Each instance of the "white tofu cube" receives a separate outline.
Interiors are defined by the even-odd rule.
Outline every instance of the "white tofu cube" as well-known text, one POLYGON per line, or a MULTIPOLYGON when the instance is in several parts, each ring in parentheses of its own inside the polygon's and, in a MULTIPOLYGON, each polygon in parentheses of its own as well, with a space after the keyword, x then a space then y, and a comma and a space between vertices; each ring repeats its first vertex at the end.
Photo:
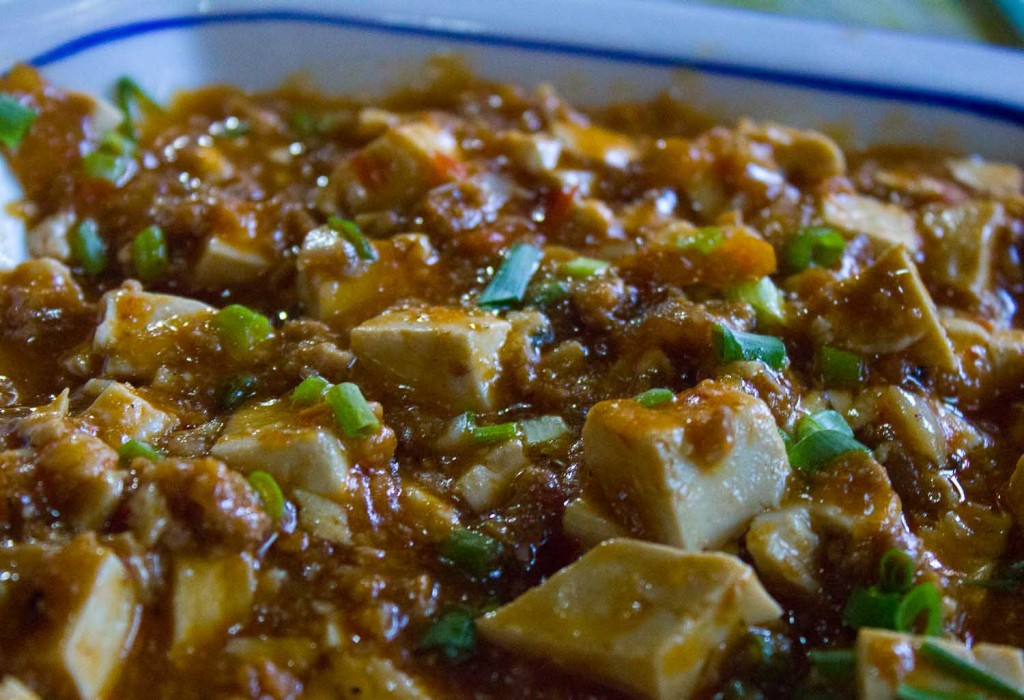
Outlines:
POLYGON ((330 654, 329 668, 317 673, 307 686, 303 697, 313 700, 430 700, 438 696, 432 693, 423 682, 401 670, 389 659, 352 650, 345 650, 330 654))
POLYGON ((39 696, 27 686, 13 676, 5 676, 0 684, 0 700, 41 700, 39 696))
POLYGON ((248 555, 240 554, 215 558, 181 557, 175 559, 171 593, 173 629, 170 651, 172 656, 180 659, 220 640, 232 626, 246 622, 250 615, 256 588, 256 576, 252 560, 248 555))
POLYGON ((822 208, 822 217, 827 224, 853 232, 861 232, 872 238, 888 243, 904 246, 913 253, 921 248, 921 239, 917 232, 913 217, 900 207, 868 196, 843 193, 833 193, 826 196, 822 208))
POLYGON ((356 327, 351 334, 351 346, 358 360, 390 382, 411 387, 414 399, 423 402, 438 402, 455 411, 487 411, 497 407, 496 386, 502 370, 499 354, 512 326, 508 321, 492 316, 452 307, 429 307, 386 312, 356 327))
POLYGON ((692 553, 635 540, 617 539, 603 543, 566 568, 498 610, 477 619, 477 629, 488 640, 503 647, 550 661, 571 672, 606 681, 625 691, 658 700, 682 700, 693 695, 715 651, 746 625, 764 623, 781 616, 781 609, 764 590, 751 569, 736 557, 718 553, 692 553))
POLYGON ((351 464, 346 448, 337 435, 330 414, 326 412, 300 412, 288 401, 271 401, 241 409, 232 415, 210 453, 230 467, 245 473, 257 470, 267 471, 288 491, 299 489, 328 498, 339 498, 347 492, 347 479, 351 464))
POLYGON ((268 270, 271 262, 264 254, 252 248, 225 239, 214 234, 207 241, 194 268, 193 275, 193 283, 198 287, 210 289, 219 289, 223 287, 252 281, 268 270))
POLYGON ((947 167, 956 181, 974 190, 979 193, 996 197, 1005 197, 1020 193, 1024 187, 1024 172, 1018 166, 1006 163, 986 162, 977 158, 968 158, 957 160, 950 160, 946 162, 947 167))
POLYGON ((38 223, 27 232, 26 236, 29 253, 35 258, 48 257, 53 258, 62 262, 68 262, 71 256, 69 234, 76 220, 76 214, 72 211, 65 211, 49 216, 38 223))
POLYGON ((678 396, 673 402, 649 409, 630 399, 599 402, 589 411, 583 431, 584 457, 595 481, 613 507, 620 507, 644 524, 646 532, 653 540, 691 550, 719 547, 741 534, 753 516, 778 505, 790 472, 786 452, 770 410, 763 402, 726 383, 707 381, 678 396))
POLYGON ((566 533, 577 540, 584 547, 588 549, 594 547, 607 540, 629 536, 629 532, 593 501, 585 497, 579 497, 567 503, 563 518, 563 528, 566 533))
POLYGON ((992 286, 992 265, 996 242, 996 232, 1005 220, 1005 211, 1001 203, 976 201, 952 207, 932 206, 922 214, 922 225, 927 234, 925 249, 926 269, 931 282, 956 291, 977 300, 992 286))
POLYGON ((298 506, 299 511, 298 518, 300 527, 315 536, 336 544, 348 545, 352 543, 352 534, 349 526, 347 514, 341 505, 331 500, 310 492, 297 489, 292 494, 298 506))
POLYGON ((97 427, 97 436, 111 446, 116 448, 130 439, 147 442, 161 437, 178 425, 178 418, 157 408, 138 394, 136 389, 127 384, 116 382, 108 382, 81 416, 97 427))
POLYGON ((761 578, 767 583, 808 595, 814 595, 820 591, 820 583, 817 576, 817 557, 821 539, 813 528, 810 508, 802 507, 791 507, 757 516, 751 523, 745 538, 746 545, 761 578))
POLYGON ((152 378, 160 367, 179 359, 182 351, 178 341, 190 325, 203 322, 214 313, 214 309, 205 303, 177 296, 145 292, 136 285, 130 283, 106 294, 102 303, 104 314, 95 334, 93 344, 94 351, 104 358, 104 374, 110 378, 147 380, 152 378))
POLYGON ((969 648, 959 642, 938 638, 932 638, 868 628, 860 630, 855 647, 858 693, 860 700, 896 700, 899 684, 905 683, 921 690, 951 693, 976 693, 978 689, 960 681, 950 674, 939 671, 921 657, 920 648, 926 642, 930 642, 963 659, 974 663, 1013 686, 1024 689, 1024 653, 1019 649, 1007 646, 981 643, 969 648))

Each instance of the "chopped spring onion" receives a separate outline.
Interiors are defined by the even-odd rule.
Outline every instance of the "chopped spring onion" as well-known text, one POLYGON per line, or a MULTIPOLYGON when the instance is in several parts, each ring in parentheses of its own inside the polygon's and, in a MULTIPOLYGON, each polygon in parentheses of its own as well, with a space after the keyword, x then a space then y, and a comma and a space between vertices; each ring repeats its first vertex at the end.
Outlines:
POLYGON ((797 423, 795 435, 797 442, 811 433, 823 430, 832 430, 844 433, 852 438, 855 434, 841 414, 833 410, 824 410, 814 414, 805 416, 797 423))
POLYGON ((121 129, 125 136, 133 141, 137 140, 137 131, 135 127, 135 111, 132 104, 139 108, 158 111, 162 110, 157 102, 131 78, 124 76, 116 81, 114 91, 116 104, 123 115, 124 119, 121 129))
POLYGON ((269 337, 272 332, 272 325, 269 319, 261 314, 240 304, 232 304, 218 311, 213 318, 212 324, 222 345, 231 353, 240 354, 249 353, 269 337))
POLYGON ((569 428, 563 419, 559 416, 542 416, 537 418, 522 421, 520 425, 527 445, 536 445, 551 442, 559 439, 569 433, 569 428))
POLYGON ((852 451, 870 452, 867 448, 845 432, 834 430, 817 430, 798 440, 788 451, 789 460, 793 469, 808 474, 816 472, 827 466, 834 458, 852 451))
POLYGON ((671 390, 666 388, 652 388, 635 396, 634 400, 642 406, 646 408, 652 408, 657 406, 674 400, 675 396, 671 390))
POLYGON ((915 576, 915 567, 913 559, 904 551, 895 548, 891 548, 885 552, 880 561, 879 568, 879 587, 886 592, 905 593, 913 587, 915 576))
POLYGON ((912 587, 903 597, 895 612, 894 627, 896 631, 905 632, 915 632, 918 620, 924 615, 923 635, 932 636, 939 636, 942 631, 942 605, 941 596, 937 587, 932 582, 925 582, 912 587))
POLYGON ((712 226, 698 229, 691 234, 678 237, 675 241, 676 247, 683 250, 690 249, 694 249, 703 254, 708 254, 720 246, 725 241, 725 236, 724 232, 721 228, 712 226))
POLYGON ((318 375, 312 375, 307 377, 296 387, 291 396, 292 400, 298 403, 310 404, 319 400, 331 385, 327 380, 318 375))
POLYGON ((474 650, 476 643, 476 637, 474 619, 465 611, 454 611, 445 614, 432 623, 417 645, 417 649, 424 650, 436 650, 441 652, 450 659, 455 659, 474 650))
POLYGON ((777 683, 787 676, 792 666, 792 645, 785 636, 767 629, 757 628, 750 628, 744 636, 743 650, 747 659, 754 667, 755 679, 765 683, 777 683))
POLYGON ((264 511, 276 521, 280 519, 284 513, 285 499, 282 490, 273 476, 264 471, 257 470, 252 472, 248 476, 248 482, 256 492, 261 502, 264 511))
POLYGON ((515 422, 507 422, 499 424, 486 426, 473 426, 470 430, 470 437, 473 442, 479 444, 487 444, 499 442, 505 442, 514 438, 519 434, 519 424, 515 422))
POLYGON ((339 234, 354 247, 359 258, 368 261, 376 261, 378 257, 377 251, 358 225, 353 221, 334 216, 328 218, 328 226, 339 234))
POLYGON ((794 443, 793 438, 781 428, 777 428, 778 433, 783 442, 785 447, 787 451, 791 448, 794 443))
POLYGON ((37 117, 37 112, 33 109, 24 105, 11 95, 0 92, 0 143, 9 148, 14 148, 19 145, 37 117))
POLYGON ((235 117, 230 117, 225 119, 220 129, 214 135, 218 137, 227 139, 238 138, 248 135, 251 131, 251 124, 245 120, 240 120, 235 117))
POLYGON ((223 388, 221 392, 220 402, 222 407, 228 411, 233 411, 255 395, 257 381, 255 377, 247 374, 235 376, 223 388))
POLYGON ((324 395, 326 401, 332 408, 337 422, 346 436, 351 438, 364 437, 376 433, 380 427, 380 421, 376 416, 357 385, 349 382, 345 382, 328 388, 324 395))
POLYGON ((529 282, 539 267, 544 252, 535 246, 524 243, 517 243, 510 248, 504 261, 477 301, 481 308, 494 309, 509 307, 522 301, 529 282))
POLYGON ((885 629, 894 629, 896 614, 903 597, 897 593, 885 593, 874 587, 867 588, 854 588, 843 610, 842 619, 845 624, 856 629, 867 627, 885 629))
POLYGON ((986 579, 970 579, 965 582, 971 585, 998 591, 1013 591, 1024 587, 1024 562, 1014 562, 1000 567, 986 579))
POLYGON ((494 570, 502 552, 502 547, 500 542, 486 535, 464 528, 459 528, 451 533, 442 544, 440 550, 441 556, 456 567, 475 577, 484 577, 488 575, 494 570))
POLYGON ((545 306, 563 299, 569 293, 569 287, 564 281, 556 279, 550 279, 538 283, 530 287, 530 289, 525 299, 526 303, 533 306, 545 306))
POLYGON ((609 262, 597 259, 586 257, 578 257, 564 263, 559 268, 562 273, 572 277, 584 278, 597 275, 607 270, 610 266, 609 262))
POLYGON ((780 324, 785 322, 784 298, 782 293, 767 275, 758 281, 739 285, 730 289, 727 296, 732 300, 746 302, 752 306, 760 323, 780 324))
POLYGON ((864 379, 864 363, 860 356, 854 353, 826 346, 819 349, 817 356, 817 369, 826 387, 843 388, 856 388, 864 379))
POLYGON ((317 132, 317 125, 316 120, 312 113, 306 110, 297 110, 290 115, 289 124, 294 131, 301 136, 311 136, 317 132))
POLYGON ((920 656, 950 675, 1000 697, 1024 700, 1024 690, 1019 689, 993 674, 988 670, 970 661, 963 659, 933 642, 925 640, 918 652, 920 656))
POLYGON ((83 168, 86 175, 93 178, 105 180, 117 186, 128 174, 130 169, 134 151, 134 144, 121 134, 113 131, 104 134, 94 150, 83 157, 83 168))
POLYGON ((160 462, 165 456, 146 442, 130 439, 121 445, 118 451, 119 458, 123 464, 128 464, 133 460, 137 458, 143 458, 153 462, 160 462))
POLYGON ((722 364, 737 361, 760 361, 774 369, 781 369, 786 366, 788 360, 785 346, 781 340, 775 337, 735 331, 718 324, 713 327, 713 340, 717 361, 722 364))
POLYGON ((848 680, 854 676, 856 662, 854 651, 850 649, 809 650, 807 654, 808 658, 822 677, 826 680, 834 682, 848 680))
POLYGON ((897 687, 896 700, 984 700, 984 696, 979 693, 925 689, 918 688, 901 682, 897 687))
POLYGON ((107 247, 105 242, 99 234, 98 227, 95 221, 91 219, 84 219, 70 233, 68 240, 73 260, 80 266, 87 275, 95 276, 103 272, 107 265, 107 247))
POLYGON ((846 239, 836 230, 826 226, 814 226, 803 228, 786 243, 783 255, 789 269, 795 272, 803 271, 812 265, 829 268, 833 267, 841 261, 846 245, 846 239))
POLYGON ((162 276, 167 270, 169 263, 166 241, 162 229, 155 225, 146 228, 135 236, 132 245, 133 262, 136 274, 144 282, 154 281, 162 276))

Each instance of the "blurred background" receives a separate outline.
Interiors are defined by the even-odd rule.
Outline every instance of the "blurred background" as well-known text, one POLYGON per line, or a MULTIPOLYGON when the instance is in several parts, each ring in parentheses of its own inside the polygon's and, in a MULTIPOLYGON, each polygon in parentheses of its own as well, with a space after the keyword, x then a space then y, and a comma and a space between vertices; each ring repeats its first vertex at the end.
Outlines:
POLYGON ((979 41, 1024 49, 1024 0, 695 0, 704 4, 738 7, 767 12, 835 22, 850 26, 871 27, 964 40, 979 41))

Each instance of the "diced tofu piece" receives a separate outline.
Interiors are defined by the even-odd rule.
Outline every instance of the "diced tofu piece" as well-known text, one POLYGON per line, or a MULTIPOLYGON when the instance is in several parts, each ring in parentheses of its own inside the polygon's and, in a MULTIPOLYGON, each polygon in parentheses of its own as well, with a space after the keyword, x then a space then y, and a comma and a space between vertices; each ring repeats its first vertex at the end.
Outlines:
POLYGON ((67 262, 71 256, 71 250, 69 240, 69 234, 75 222, 76 217, 73 211, 66 211, 49 216, 38 223, 26 233, 29 253, 34 257, 48 257, 67 262))
POLYGON ((0 700, 41 700, 39 696, 27 686, 13 676, 5 676, 0 684, 0 700))
POLYGON ((105 698, 114 686, 135 636, 140 608, 133 583, 125 567, 112 551, 99 545, 93 536, 81 536, 60 550, 44 549, 30 545, 20 545, 0 553, 0 571, 14 571, 20 575, 7 595, 0 594, 0 607, 10 630, 32 630, 18 636, 11 648, 3 649, 5 641, 0 634, 0 656, 14 660, 17 666, 30 669, 57 695, 88 700, 105 698), (45 616, 39 617, 39 609, 45 610, 45 616))
POLYGON ((408 515, 408 524, 430 540, 440 541, 459 525, 460 520, 457 512, 453 506, 425 489, 413 484, 408 484, 403 487, 401 501, 401 508, 408 515))
POLYGON ((1024 172, 1018 166, 1005 163, 989 163, 977 158, 969 158, 957 160, 950 160, 945 164, 956 181, 979 193, 996 197, 1002 197, 1020 193, 1024 187, 1024 172))
POLYGON ((563 517, 563 528, 566 533, 577 540, 587 549, 594 547, 607 540, 629 536, 628 531, 618 523, 592 500, 585 497, 580 497, 568 502, 563 517))
POLYGON ((817 555, 821 539, 812 527, 810 510, 805 507, 789 507, 782 510, 759 515, 751 522, 745 541, 759 575, 770 585, 774 585, 810 595, 820 592, 820 583, 817 576, 817 555))
POLYGON ((948 454, 946 431, 943 420, 943 408, 926 397, 896 386, 868 389, 857 396, 855 414, 859 414, 862 420, 878 425, 886 424, 891 426, 895 437, 905 452, 923 457, 936 466, 944 465, 948 454))
POLYGON ((113 447, 117 447, 128 440, 150 441, 161 437, 178 425, 177 418, 157 408, 140 396, 134 388, 127 384, 116 382, 108 382, 81 416, 97 427, 97 436, 113 447))
POLYGON ((293 492, 293 496, 298 504, 299 512, 298 518, 300 527, 315 536, 336 544, 348 545, 352 543, 352 537, 348 522, 347 513, 340 504, 311 492, 298 489, 293 492))
POLYGON ((437 256, 428 238, 421 234, 402 234, 372 244, 377 254, 377 261, 361 260, 352 244, 341 238, 338 233, 326 227, 313 229, 305 238, 297 260, 299 275, 298 286, 303 303, 310 314, 338 330, 348 330, 403 300, 416 297, 431 281, 437 256))
POLYGON ((182 352, 181 341, 189 326, 202 322, 213 315, 214 309, 205 303, 183 297, 145 292, 137 286, 129 283, 116 290, 106 294, 102 304, 104 311, 102 320, 96 331, 93 344, 94 351, 104 358, 104 374, 110 378, 143 380, 152 378, 158 369, 180 357, 182 352))
POLYGON ((271 261, 262 253, 250 247, 229 241, 218 235, 213 235, 207 241, 194 268, 193 283, 200 288, 217 289, 225 286, 249 282, 254 280, 269 269, 271 261))
POLYGON ((846 161, 844 153, 832 139, 816 131, 796 129, 769 122, 759 123, 742 120, 737 131, 749 139, 769 143, 772 147, 775 160, 790 176, 795 175, 802 181, 813 182, 832 177, 842 175, 846 172, 846 161))
POLYGON ((171 593, 172 597, 173 631, 170 652, 175 657, 191 654, 221 639, 233 625, 246 623, 250 615, 256 588, 256 577, 253 563, 249 555, 241 554, 215 558, 181 557, 175 559, 171 593))
POLYGON ((1024 457, 1022 457, 1017 464, 1008 486, 1005 497, 1018 525, 1024 529, 1024 457))
POLYGON ((251 664, 256 664, 268 660, 282 669, 288 669, 301 674, 307 672, 315 662, 319 654, 315 642, 305 637, 239 637, 228 640, 224 648, 225 653, 251 664))
POLYGON ((432 120, 426 119, 389 128, 372 142, 340 163, 331 176, 332 186, 324 189, 320 207, 334 214, 340 206, 342 210, 358 213, 397 208, 410 204, 431 188, 451 179, 458 167, 459 149, 455 137, 449 130, 432 120))
POLYGON ((0 272, 12 269, 28 259, 28 253, 24 220, 10 211, 7 205, 23 200, 25 195, 21 185, 12 171, 5 158, 0 158, 0 272))
POLYGON ((989 341, 988 350, 992 365, 993 374, 999 386, 1012 387, 1024 380, 1024 331, 1017 329, 1005 329, 992 332, 989 341))
POLYGON ((90 116, 91 136, 98 137, 119 127, 124 119, 124 114, 118 107, 103 97, 90 94, 86 96, 93 104, 90 116))
POLYGON ((267 471, 287 490, 301 489, 328 498, 339 498, 347 492, 347 479, 351 465, 348 451, 336 433, 331 416, 325 412, 300 412, 287 401, 274 401, 243 408, 232 415, 210 453, 232 468, 246 473, 257 470, 267 471))
POLYGON ((304 696, 313 700, 429 700, 436 697, 423 682, 402 671, 391 660, 375 655, 367 655, 347 650, 330 654, 330 668, 317 674, 310 682, 304 696))
POLYGON ((977 299, 990 288, 995 241, 995 233, 1004 221, 1004 207, 997 203, 976 201, 953 207, 931 207, 922 214, 922 224, 928 235, 925 248, 926 270, 932 282, 977 299))
POLYGON ((424 402, 437 401, 456 411, 470 410, 481 411, 491 410, 497 406, 496 386, 502 370, 499 354, 512 326, 508 321, 492 316, 451 307, 431 307, 389 311, 358 326, 351 332, 351 346, 358 360, 390 382, 410 386, 414 399, 424 402))
POLYGON ((1024 689, 1024 652, 1013 647, 981 643, 969 648, 959 642, 932 637, 926 637, 869 628, 860 630, 855 647, 858 691, 860 700, 896 700, 899 684, 906 684, 922 690, 968 695, 977 693, 977 688, 958 680, 950 674, 940 670, 921 657, 920 648, 926 642, 932 643, 961 658, 976 664, 1013 686, 1024 689))
POLYGON ((589 410, 583 432, 584 460, 611 505, 624 507, 631 517, 639 520, 652 540, 692 550, 718 547, 740 535, 754 516, 778 505, 790 471, 784 446, 771 413, 764 403, 730 384, 707 381, 680 395, 671 403, 650 410, 631 399, 600 402, 589 410))
POLYGON ((530 463, 524 452, 523 444, 520 439, 513 439, 506 442, 488 452, 483 458, 481 463, 470 468, 458 480, 455 486, 456 490, 476 512, 481 512, 493 507, 501 500, 508 486, 519 473, 530 463))
POLYGON ((764 623, 779 617, 782 610, 763 589, 752 569, 735 557, 718 553, 694 553, 634 540, 620 539, 605 542, 586 553, 582 558, 501 608, 478 619, 477 628, 486 639, 501 646, 550 661, 572 672, 606 681, 624 690, 658 700, 681 700, 691 697, 715 654, 742 626, 764 623))
POLYGON ((922 365, 945 370, 954 370, 957 366, 953 348, 939 319, 936 307, 906 249, 897 245, 887 251, 871 265, 855 276, 839 283, 832 298, 821 309, 811 309, 812 314, 817 313, 824 333, 819 339, 822 343, 865 354, 905 353, 908 358, 922 365))
POLYGON ((612 168, 623 169, 639 157, 639 152, 633 139, 627 135, 589 124, 581 124, 565 121, 556 121, 552 128, 553 135, 560 141, 565 150, 585 159, 603 163, 612 168))
POLYGON ((916 230, 914 218, 900 207, 867 196, 841 193, 828 194, 823 203, 822 216, 825 223, 853 232, 861 232, 881 241, 903 246, 915 253, 921 246, 920 238, 916 230))
POLYGON ((530 173, 538 174, 552 171, 557 167, 563 145, 557 140, 541 134, 528 134, 517 131, 506 131, 499 136, 499 144, 515 165, 530 173))

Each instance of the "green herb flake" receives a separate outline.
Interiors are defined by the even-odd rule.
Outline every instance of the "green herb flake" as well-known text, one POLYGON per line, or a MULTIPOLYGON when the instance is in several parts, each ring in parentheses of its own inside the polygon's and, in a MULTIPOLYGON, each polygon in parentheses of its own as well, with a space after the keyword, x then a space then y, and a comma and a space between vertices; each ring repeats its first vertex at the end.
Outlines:
POLYGON ((0 144, 12 149, 19 146, 38 116, 36 110, 24 105, 12 95, 5 93, 0 93, 0 144))

